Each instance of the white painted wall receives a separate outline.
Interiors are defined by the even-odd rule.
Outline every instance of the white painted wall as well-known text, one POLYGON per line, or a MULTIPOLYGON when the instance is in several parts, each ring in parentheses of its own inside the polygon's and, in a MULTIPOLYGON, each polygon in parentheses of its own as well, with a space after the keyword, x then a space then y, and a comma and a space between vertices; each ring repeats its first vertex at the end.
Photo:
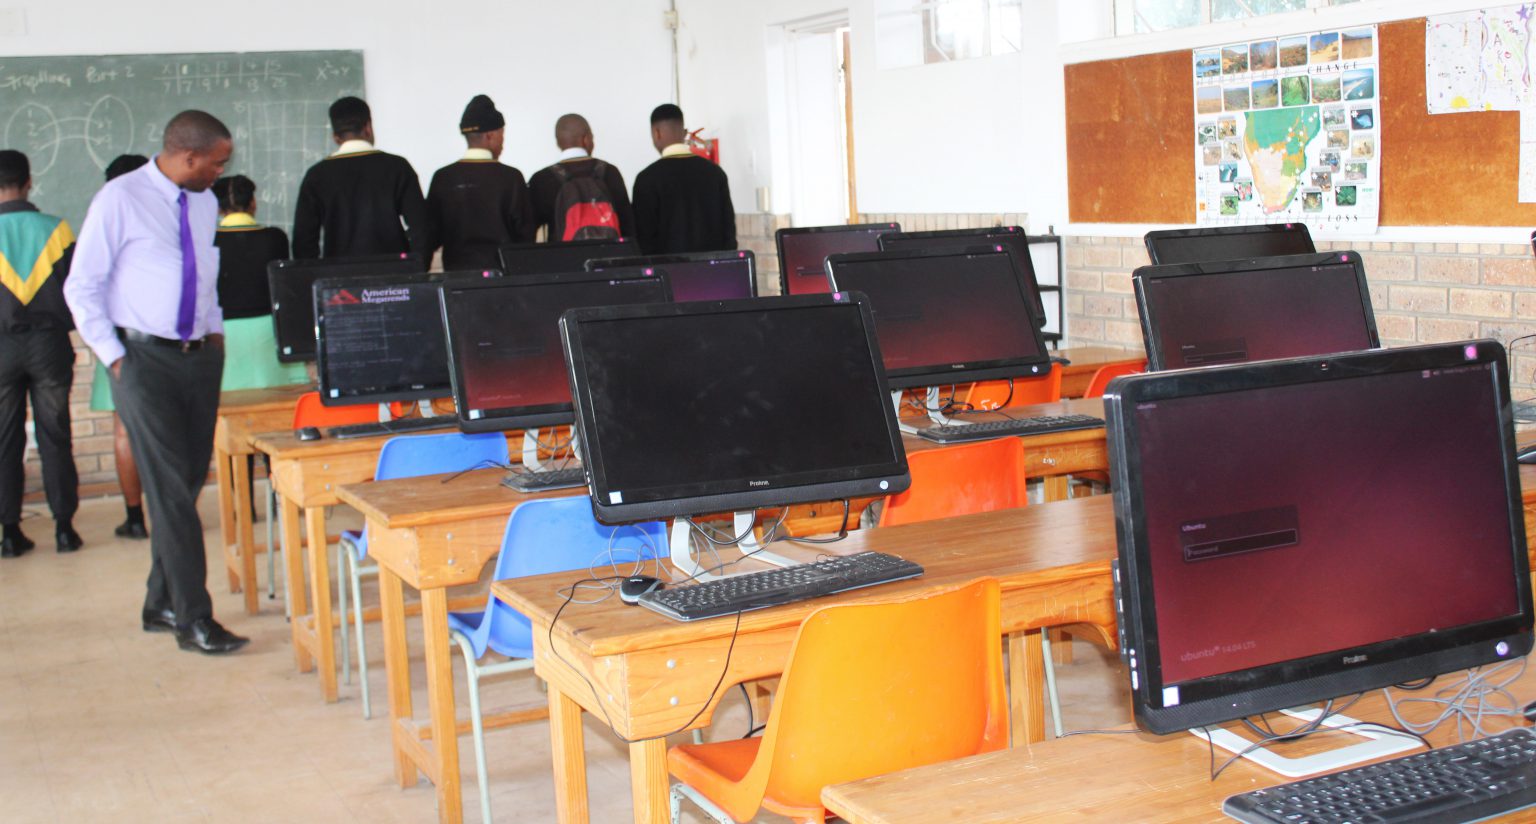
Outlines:
POLYGON ((77 0, 67 3, 25 0, 26 34, 0 37, 0 54, 16 55, 361 49, 364 53, 368 93, 380 148, 408 157, 426 185, 435 169, 456 159, 465 147, 456 127, 464 106, 475 93, 489 93, 508 119, 504 160, 529 174, 555 160, 553 125, 557 117, 572 110, 586 115, 594 128, 598 154, 618 165, 628 180, 657 157, 649 136, 649 111, 672 96, 670 39, 662 19, 667 0, 564 0, 558 3, 521 0, 493 3, 439 0, 429 5, 393 0, 365 4, 317 0, 268 0, 254 6, 197 8, 168 0, 77 0), (569 34, 577 30, 591 44, 572 54, 569 34))

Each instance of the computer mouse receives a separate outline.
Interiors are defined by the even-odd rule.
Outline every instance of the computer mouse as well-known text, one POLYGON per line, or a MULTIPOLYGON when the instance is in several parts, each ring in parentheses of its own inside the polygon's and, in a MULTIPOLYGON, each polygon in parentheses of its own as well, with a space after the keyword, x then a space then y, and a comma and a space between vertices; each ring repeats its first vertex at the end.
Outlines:
POLYGON ((1532 443, 1517 450, 1516 454, 1517 462, 1524 464, 1536 464, 1536 443, 1532 443))
POLYGON ((664 583, 659 579, 651 576, 638 575, 628 577, 621 582, 619 588, 619 594, 621 601, 627 604, 636 604, 642 595, 664 588, 664 583))
POLYGON ((301 428, 296 431, 296 435, 299 441, 312 441, 322 438, 320 430, 316 427, 311 426, 301 428))

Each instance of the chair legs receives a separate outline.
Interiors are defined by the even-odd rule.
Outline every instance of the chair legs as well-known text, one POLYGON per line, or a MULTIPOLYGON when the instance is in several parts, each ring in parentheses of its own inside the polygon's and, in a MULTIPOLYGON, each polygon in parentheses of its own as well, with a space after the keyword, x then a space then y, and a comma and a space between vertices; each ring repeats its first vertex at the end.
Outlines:
MULTIPOLYGON (((356 639, 360 692, 364 718, 371 719, 371 698, 366 650, 360 580, 362 571, 359 567, 358 559, 354 553, 348 552, 349 583, 352 592, 353 612, 352 616, 356 639)), ((343 621, 347 618, 343 612, 343 621)))
POLYGON ((734 820, 725 812, 691 786, 683 783, 673 783, 670 788, 669 797, 670 814, 672 824, 680 824, 681 816, 681 802, 684 797, 692 802, 707 816, 711 818, 719 824, 734 824, 734 820))
POLYGON ((480 701, 480 680, 485 676, 530 669, 534 666, 532 659, 512 659, 504 662, 482 666, 477 663, 470 640, 458 630, 451 630, 450 635, 464 659, 470 705, 472 736, 482 817, 482 822, 492 821, 484 737, 484 727, 480 701))
POLYGON ((352 541, 344 537, 337 544, 338 601, 340 610, 341 660, 344 682, 350 684, 352 675, 350 635, 355 633, 356 639, 357 668, 363 715, 365 719, 371 719, 371 696, 367 670, 367 663, 360 581, 362 574, 374 571, 376 567, 362 567, 358 561, 356 548, 352 541))

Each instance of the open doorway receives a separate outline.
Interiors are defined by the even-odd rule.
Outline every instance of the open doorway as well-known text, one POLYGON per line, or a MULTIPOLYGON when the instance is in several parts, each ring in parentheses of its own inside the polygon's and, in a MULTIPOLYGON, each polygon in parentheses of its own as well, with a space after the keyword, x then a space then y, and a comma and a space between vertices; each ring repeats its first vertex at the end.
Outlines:
POLYGON ((792 222, 796 227, 847 223, 857 215, 852 123, 852 65, 848 22, 846 12, 784 26, 784 95, 790 190, 788 204, 792 222))

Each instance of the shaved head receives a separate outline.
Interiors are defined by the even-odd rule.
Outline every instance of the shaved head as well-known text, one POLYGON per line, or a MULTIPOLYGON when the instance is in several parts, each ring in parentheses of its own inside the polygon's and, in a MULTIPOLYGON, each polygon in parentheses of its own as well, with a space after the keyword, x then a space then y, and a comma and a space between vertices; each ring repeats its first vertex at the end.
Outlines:
POLYGON ((592 134, 589 124, 583 116, 574 113, 564 115, 559 118, 555 126, 555 134, 558 147, 563 150, 575 147, 584 146, 586 141, 590 139, 592 134))
POLYGON ((231 140, 231 134, 226 126, 217 118, 205 112, 197 110, 188 110, 175 115, 165 128, 163 139, 163 149, 168 152, 184 152, 207 153, 221 142, 231 140))

